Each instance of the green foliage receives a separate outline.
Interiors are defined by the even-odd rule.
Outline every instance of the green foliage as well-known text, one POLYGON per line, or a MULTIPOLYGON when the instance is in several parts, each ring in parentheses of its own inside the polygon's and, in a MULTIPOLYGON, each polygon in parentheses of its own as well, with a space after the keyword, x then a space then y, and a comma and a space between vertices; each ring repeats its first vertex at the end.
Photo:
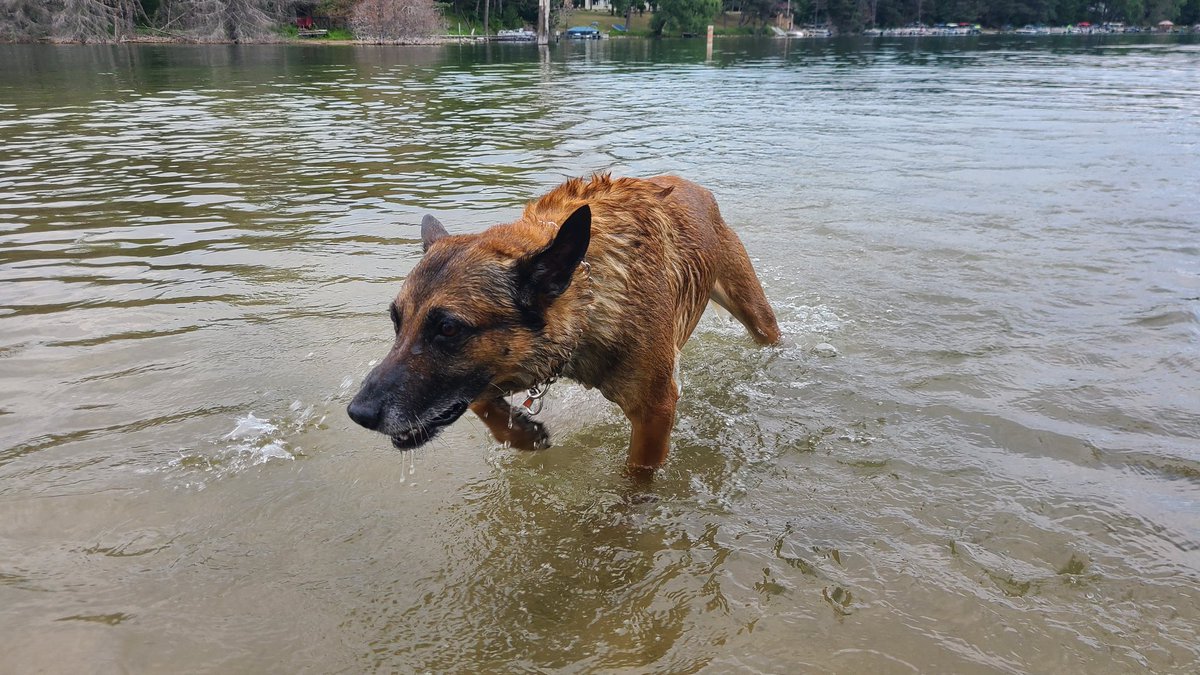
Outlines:
POLYGON ((1115 4, 1122 9, 1122 13, 1121 18, 1132 23, 1142 23, 1145 19, 1145 0, 1124 0, 1115 4))
POLYGON ((859 0, 826 0, 827 13, 830 21, 842 31, 860 31, 865 27, 869 19, 860 9, 859 0))
POLYGON ((765 28, 769 23, 774 15, 778 13, 778 2, 774 0, 739 0, 739 6, 741 14, 740 25, 745 26, 757 24, 760 28, 765 28))
MULTIPOLYGON (((463 26, 463 32, 469 34, 468 25, 478 26, 482 31, 483 2, 490 2, 489 28, 494 32, 501 28, 516 28, 524 26, 536 27, 538 10, 538 0, 449 0, 439 3, 447 24, 453 31, 460 22, 463 26)), ((552 16, 558 3, 552 0, 552 16)))
POLYGON ((1186 0, 1180 10, 1179 18, 1175 22, 1182 25, 1194 25, 1200 23, 1200 0, 1186 0))
MULTIPOLYGON (((1184 26, 1200 18, 1200 0, 800 0, 804 4, 793 2, 796 21, 800 23, 829 23, 842 32, 853 32, 866 27, 895 27, 909 25, 918 21, 927 25, 950 22, 980 24, 991 27, 1018 26, 1029 24, 1066 25, 1087 21, 1095 23, 1122 21, 1135 26, 1148 26, 1166 18, 1184 26)), ((737 4, 744 12, 755 6, 756 0, 726 0, 728 4, 737 4)))
POLYGON ((348 20, 357 0, 320 0, 317 6, 317 14, 330 17, 337 20, 344 21, 348 20))
POLYGON ((1183 0, 1146 0, 1146 18, 1149 23, 1156 24, 1160 21, 1181 19, 1180 14, 1184 4, 1183 0))
POLYGON ((154 16, 154 14, 158 9, 161 3, 161 0, 140 0, 141 10, 139 19, 139 23, 146 21, 150 17, 154 16))
POLYGON ((660 35, 665 32, 672 33, 699 33, 704 31, 707 24, 711 22, 720 9, 720 0, 659 0, 659 10, 654 16, 651 23, 651 27, 655 34, 660 35))

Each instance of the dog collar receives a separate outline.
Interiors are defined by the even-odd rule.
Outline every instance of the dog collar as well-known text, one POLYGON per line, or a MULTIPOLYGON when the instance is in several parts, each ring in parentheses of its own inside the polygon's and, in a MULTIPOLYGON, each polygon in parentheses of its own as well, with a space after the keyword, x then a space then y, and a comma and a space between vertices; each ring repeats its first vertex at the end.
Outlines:
MULTIPOLYGON (((558 375, 556 374, 551 376, 548 380, 530 387, 527 391, 527 396, 522 405, 528 411, 530 415, 538 415, 542 409, 544 402, 544 397, 548 391, 549 387, 557 381, 558 375)), ((588 261, 584 260, 580 262, 580 267, 583 272, 583 281, 590 286, 591 278, 591 266, 588 261)), ((585 293, 590 294, 590 287, 585 293)), ((557 369, 561 371, 562 366, 557 369)))
POLYGON ((544 403, 543 399, 547 392, 550 386, 556 382, 557 378, 556 376, 540 384, 532 387, 527 391, 527 397, 522 405, 528 410, 531 415, 536 415, 540 413, 544 403))

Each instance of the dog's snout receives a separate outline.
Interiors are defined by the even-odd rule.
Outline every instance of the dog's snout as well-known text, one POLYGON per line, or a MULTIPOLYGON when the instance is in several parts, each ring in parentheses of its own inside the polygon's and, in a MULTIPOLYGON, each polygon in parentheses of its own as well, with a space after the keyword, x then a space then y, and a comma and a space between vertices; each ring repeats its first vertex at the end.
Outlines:
POLYGON ((371 430, 376 430, 379 425, 382 407, 378 403, 371 401, 364 401, 357 398, 350 403, 347 409, 347 413, 352 420, 359 425, 371 430))

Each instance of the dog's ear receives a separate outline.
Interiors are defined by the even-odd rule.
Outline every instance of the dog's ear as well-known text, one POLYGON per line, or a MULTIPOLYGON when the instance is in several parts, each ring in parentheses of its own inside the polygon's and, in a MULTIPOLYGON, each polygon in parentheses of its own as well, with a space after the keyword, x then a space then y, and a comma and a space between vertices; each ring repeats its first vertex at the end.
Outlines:
POLYGON ((522 305, 529 307, 555 299, 568 289, 575 270, 583 259, 590 243, 591 213, 589 205, 583 205, 570 215, 560 227, 554 239, 544 248, 518 261, 516 269, 518 300, 522 305))
POLYGON ((447 232, 439 221, 431 215, 425 215, 422 220, 421 225, 421 234, 423 245, 423 251, 428 251, 434 242, 443 237, 448 236, 447 232))

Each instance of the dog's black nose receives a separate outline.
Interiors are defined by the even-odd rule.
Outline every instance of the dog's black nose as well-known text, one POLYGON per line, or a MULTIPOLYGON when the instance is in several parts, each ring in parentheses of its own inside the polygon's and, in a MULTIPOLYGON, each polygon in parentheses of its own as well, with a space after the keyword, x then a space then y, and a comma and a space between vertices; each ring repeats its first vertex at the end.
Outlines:
POLYGON ((347 413, 352 420, 358 424, 368 429, 375 430, 378 426, 380 420, 381 406, 371 402, 360 401, 356 399, 350 403, 347 409, 347 413))

